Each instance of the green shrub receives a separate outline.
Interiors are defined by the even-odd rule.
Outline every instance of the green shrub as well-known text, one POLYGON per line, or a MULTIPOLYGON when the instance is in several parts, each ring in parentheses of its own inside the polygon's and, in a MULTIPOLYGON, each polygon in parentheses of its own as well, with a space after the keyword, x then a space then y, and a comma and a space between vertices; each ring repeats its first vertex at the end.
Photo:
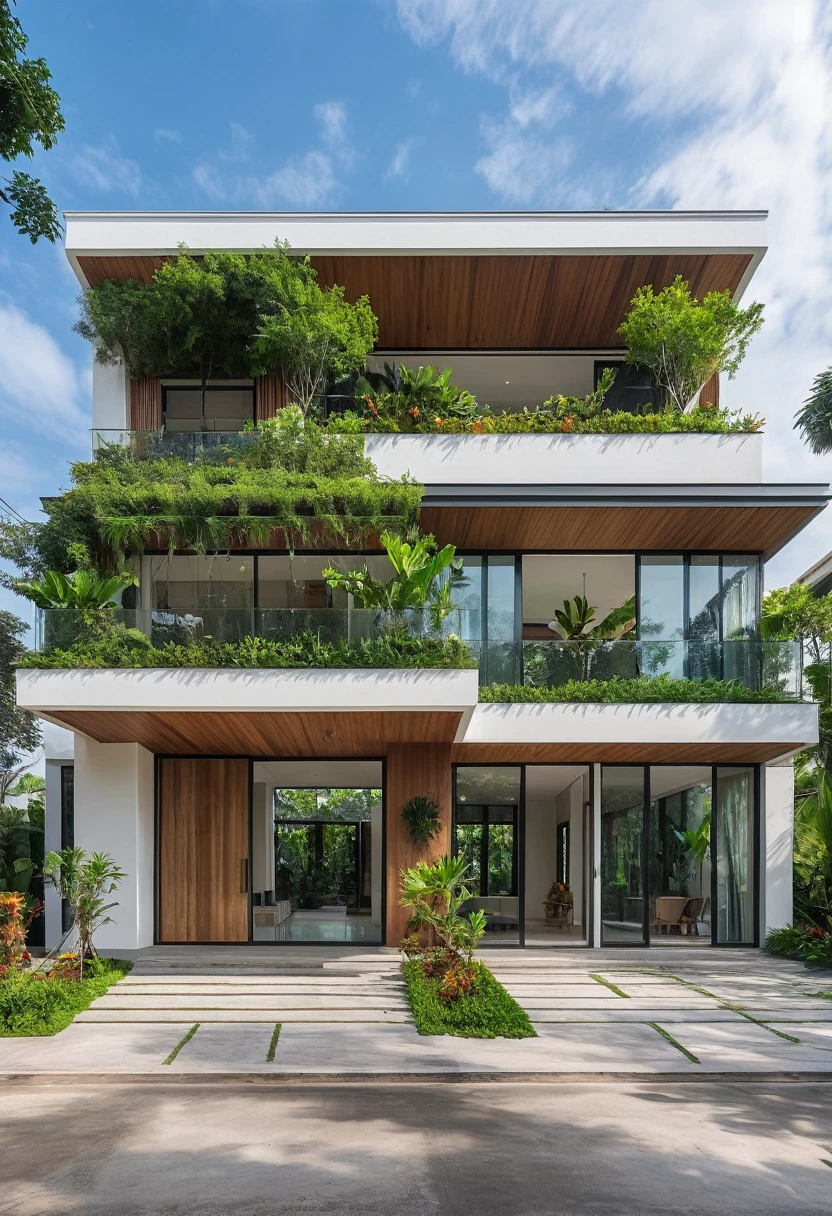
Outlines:
POLYGON ((132 963, 123 960, 103 958, 89 962, 85 967, 84 980, 56 979, 25 973, 0 982, 0 1037, 33 1036, 46 1036, 53 1035, 66 1028, 77 1014, 88 1008, 92 1001, 102 995, 131 969, 132 963))
POLYGON ((527 1015, 482 962, 472 963, 476 978, 475 992, 448 1000, 439 995, 445 976, 427 976, 421 958, 415 957, 402 962, 402 969, 408 996, 418 1032, 423 1035, 446 1035, 475 1038, 519 1038, 536 1037, 536 1033, 527 1015))
POLYGON ((454 636, 434 638, 409 636, 402 634, 384 635, 376 639, 332 642, 322 641, 311 631, 300 632, 287 641, 247 636, 236 641, 219 642, 209 638, 186 645, 171 643, 153 647, 142 634, 143 643, 139 645, 133 631, 124 630, 124 634, 112 633, 94 641, 80 643, 69 648, 30 652, 21 659, 19 666, 44 669, 101 668, 282 668, 429 668, 436 669, 471 668, 477 666, 466 644, 454 636))
POLYGON ((653 677, 641 676, 629 679, 614 677, 607 679, 571 680, 554 687, 496 684, 480 687, 479 700, 485 703, 543 703, 566 702, 599 703, 720 703, 770 703, 791 700, 785 693, 773 688, 749 689, 738 683, 713 679, 701 680, 677 678, 665 674, 653 677))
POLYGON ((832 935, 818 926, 803 925, 805 926, 785 927, 769 931, 765 940, 765 949, 771 953, 801 960, 810 965, 832 967, 832 935))

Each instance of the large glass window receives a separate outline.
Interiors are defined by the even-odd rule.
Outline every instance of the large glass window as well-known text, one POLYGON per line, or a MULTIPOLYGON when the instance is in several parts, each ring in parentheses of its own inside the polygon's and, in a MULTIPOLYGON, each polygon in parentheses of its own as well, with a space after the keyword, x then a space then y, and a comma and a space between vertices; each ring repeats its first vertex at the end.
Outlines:
POLYGON ((650 797, 648 847, 648 873, 650 897, 650 937, 662 944, 711 936, 711 872, 710 849, 712 771, 710 767, 678 766, 653 766, 650 770, 650 797))
POLYGON ((520 678, 519 673, 520 648, 515 641, 517 635, 515 558, 511 556, 488 556, 487 563, 487 610, 486 629, 487 637, 485 678, 488 683, 513 683, 520 678))
POLYGON ((206 387, 204 401, 204 417, 202 411, 203 399, 201 387, 185 386, 163 386, 164 425, 168 432, 191 432, 203 430, 223 432, 238 432, 242 430, 246 422, 254 420, 254 386, 210 385, 206 387))
POLYGON ((722 944, 753 944, 756 937, 755 912, 755 771, 750 768, 719 768, 716 777, 716 885, 717 943, 722 944))
MULTIPOLYGON (((149 611, 151 632, 155 644, 173 641, 183 644, 207 636, 225 640, 234 640, 252 632, 254 593, 254 558, 232 554, 215 554, 206 556, 180 555, 143 558, 143 579, 142 604, 149 611)), ((141 617, 142 627, 146 627, 147 617, 141 617)))
POLYGON ((466 906, 467 910, 482 909, 486 913, 489 934, 500 944, 519 940, 519 909, 520 873, 519 826, 521 795, 521 767, 502 767, 490 768, 461 766, 456 771, 456 789, 453 826, 453 851, 464 856, 469 866, 466 884, 472 892, 472 898, 466 906))
POLYGON ((645 772, 643 767, 622 767, 602 766, 601 786, 601 945, 625 944, 638 945, 645 942, 644 909, 645 876, 644 871, 644 836, 645 772))
POLYGON ((643 666, 650 675, 665 672, 675 676, 682 676, 684 668, 685 595, 684 561, 682 555, 643 556, 640 561, 639 592, 639 637, 649 644, 643 647, 643 666))

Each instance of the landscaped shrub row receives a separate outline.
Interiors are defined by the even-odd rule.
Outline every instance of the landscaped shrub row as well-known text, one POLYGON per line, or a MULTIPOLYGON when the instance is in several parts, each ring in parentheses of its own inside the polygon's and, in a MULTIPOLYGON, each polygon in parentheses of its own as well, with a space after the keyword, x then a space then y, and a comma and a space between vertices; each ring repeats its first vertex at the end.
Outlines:
POLYGON ((483 963, 477 961, 470 964, 474 974, 474 990, 450 1000, 439 994, 444 980, 440 975, 426 975, 423 961, 419 956, 403 961, 402 970, 417 1029, 420 1034, 480 1038, 516 1038, 536 1037, 536 1033, 527 1015, 483 963))
POLYGON ((20 972, 0 981, 0 1037, 54 1035, 70 1024, 76 1015, 84 1010, 131 969, 132 963, 123 960, 104 958, 85 963, 84 979, 52 978, 47 974, 20 972))
POLYGON ((440 638, 411 637, 403 634, 387 635, 374 639, 332 642, 322 641, 311 631, 302 632, 285 641, 246 636, 235 641, 221 642, 208 638, 188 645, 170 643, 155 647, 139 630, 116 630, 101 637, 67 648, 30 652, 21 658, 19 666, 26 668, 248 668, 361 668, 457 669, 475 667, 476 663, 465 643, 454 637, 440 638))
POLYGON ((832 934, 817 926, 804 925, 793 927, 789 926, 769 931, 765 941, 765 948, 771 953, 803 961, 810 965, 832 967, 832 934))
POLYGON ((628 679, 613 677, 609 679, 572 680, 555 687, 495 684, 480 687, 479 700, 485 703, 541 703, 564 702, 606 703, 717 703, 721 702, 744 703, 768 703, 792 700, 790 696, 776 688, 749 689, 738 683, 713 679, 702 680, 675 678, 665 674, 652 677, 644 676, 628 679))

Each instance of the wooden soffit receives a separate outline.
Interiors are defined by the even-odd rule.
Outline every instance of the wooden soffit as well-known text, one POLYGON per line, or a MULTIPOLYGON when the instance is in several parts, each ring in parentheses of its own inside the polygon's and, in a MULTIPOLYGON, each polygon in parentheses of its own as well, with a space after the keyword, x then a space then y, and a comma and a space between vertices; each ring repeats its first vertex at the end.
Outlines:
MULTIPOLYGON (((565 255, 360 255, 311 257, 322 286, 341 285, 351 302, 366 293, 379 320, 379 347, 391 349, 610 349, 621 345, 616 331, 637 288, 650 284, 658 291, 680 274, 698 299, 711 290, 737 291, 752 259, 751 253, 696 253, 565 255)), ((78 257, 78 266, 91 286, 107 279, 133 278, 147 282, 166 259, 161 256, 83 256, 78 257)))
POLYGON ((461 720, 461 712, 331 712, 290 713, 268 712, 243 713, 201 712, 106 712, 99 710, 50 712, 49 718, 102 743, 135 742, 156 754, 209 755, 237 755, 269 758, 383 756, 390 744, 452 744, 461 720))

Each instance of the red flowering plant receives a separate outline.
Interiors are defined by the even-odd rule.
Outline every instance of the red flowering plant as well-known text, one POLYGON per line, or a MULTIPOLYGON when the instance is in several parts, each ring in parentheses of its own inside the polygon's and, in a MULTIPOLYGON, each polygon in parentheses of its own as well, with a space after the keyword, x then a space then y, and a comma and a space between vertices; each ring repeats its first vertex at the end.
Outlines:
POLYGON ((39 902, 30 900, 25 894, 14 891, 0 891, 0 978, 4 978, 29 966, 32 957, 26 949, 26 938, 28 930, 34 917, 42 906, 39 902))

